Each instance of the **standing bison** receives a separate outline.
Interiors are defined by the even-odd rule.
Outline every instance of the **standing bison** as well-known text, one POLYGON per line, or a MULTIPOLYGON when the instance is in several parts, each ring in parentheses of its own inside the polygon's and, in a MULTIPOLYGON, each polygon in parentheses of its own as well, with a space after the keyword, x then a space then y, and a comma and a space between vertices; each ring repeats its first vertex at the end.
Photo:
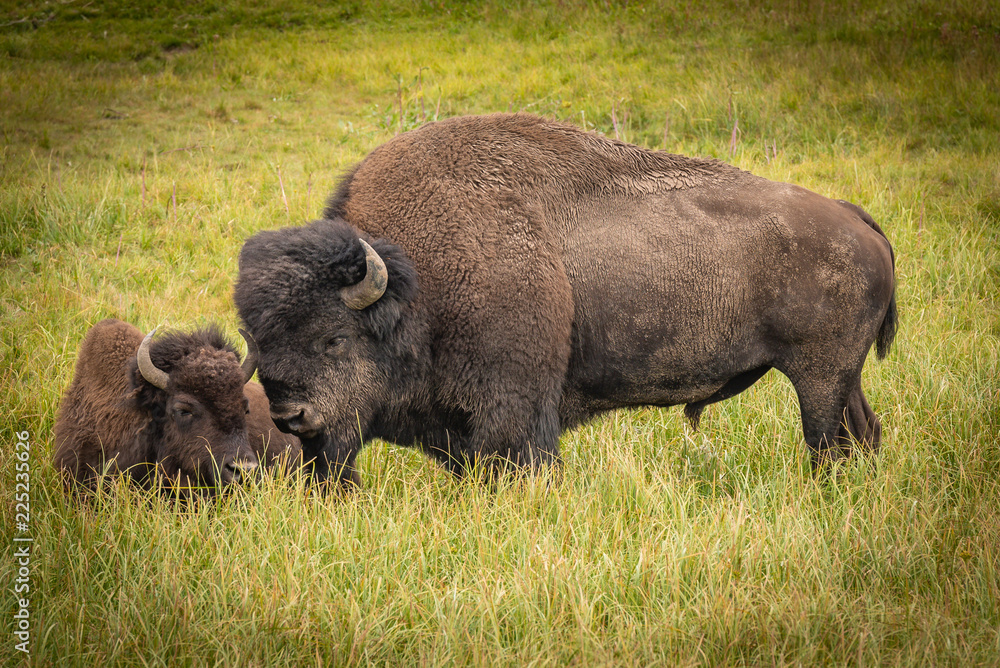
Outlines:
POLYGON ((280 432, 270 419, 268 402, 261 387, 249 381, 257 362, 253 339, 247 339, 249 354, 241 366, 237 352, 215 327, 189 333, 174 333, 152 341, 152 332, 144 338, 136 327, 110 318, 92 327, 81 346, 73 381, 62 399, 55 427, 55 463, 70 479, 92 489, 99 473, 122 474, 147 487, 157 472, 171 484, 183 489, 194 487, 214 489, 235 481, 262 463, 268 466, 289 463, 299 456, 299 439, 280 432))
POLYGON ((260 346, 259 372, 278 428, 298 434, 318 476, 357 482, 354 458, 370 438, 418 446, 459 475, 481 460, 493 467, 538 467, 557 459, 559 433, 601 413, 621 407, 686 405, 685 414, 695 422, 706 405, 737 395, 774 367, 790 378, 798 394, 804 434, 816 469, 849 453, 852 437, 871 453, 879 448, 881 425, 861 390, 862 365, 873 342, 881 358, 889 351, 896 327, 893 250, 877 224, 859 207, 783 183, 772 182, 717 161, 650 151, 527 114, 450 118, 401 135, 373 151, 343 180, 320 219, 306 226, 258 233, 241 250, 235 300, 241 316, 260 346))

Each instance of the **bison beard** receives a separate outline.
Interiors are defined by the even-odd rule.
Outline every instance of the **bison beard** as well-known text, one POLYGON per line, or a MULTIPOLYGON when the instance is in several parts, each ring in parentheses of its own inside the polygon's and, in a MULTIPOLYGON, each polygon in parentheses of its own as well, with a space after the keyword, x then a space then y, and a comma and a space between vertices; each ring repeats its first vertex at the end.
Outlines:
POLYGON ((716 161, 646 150, 527 114, 451 118, 399 136, 374 151, 343 180, 320 219, 306 226, 259 233, 241 251, 235 301, 246 326, 261 346, 259 373, 279 428, 302 435, 305 456, 314 458, 317 476, 356 484, 355 456, 372 437, 421 448, 459 475, 484 462, 490 470, 537 469, 557 459, 559 433, 605 411, 624 407, 682 405, 695 423, 707 405, 738 394, 774 367, 790 378, 797 392, 814 469, 847 455, 855 440, 868 452, 878 451, 881 426, 860 388, 862 366, 873 342, 883 357, 892 343, 896 320, 892 248, 876 223, 860 208, 787 184, 771 182, 716 161))

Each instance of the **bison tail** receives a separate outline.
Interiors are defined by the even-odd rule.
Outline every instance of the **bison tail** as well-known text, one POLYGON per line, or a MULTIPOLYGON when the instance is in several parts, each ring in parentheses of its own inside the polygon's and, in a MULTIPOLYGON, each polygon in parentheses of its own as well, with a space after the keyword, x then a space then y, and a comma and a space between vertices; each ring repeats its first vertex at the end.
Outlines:
MULTIPOLYGON (((876 351, 878 359, 884 359, 888 354, 896 334, 898 322, 898 312, 894 285, 888 309, 876 337, 876 351)), ((883 238, 888 245, 893 268, 893 282, 895 282, 895 255, 891 244, 881 228, 871 215, 858 206, 843 200, 839 200, 841 204, 848 206, 856 212, 863 221, 883 238)))
POLYGON ((898 315, 895 286, 895 255, 891 244, 879 226, 868 216, 871 225, 886 241, 889 248, 893 271, 893 283, 892 294, 888 308, 876 337, 876 351, 878 359, 884 359, 888 354, 896 334, 898 322, 898 315))
POLYGON ((876 337, 876 351, 878 359, 884 359, 889 352, 897 330, 898 316, 896 298, 894 289, 888 309, 876 337))

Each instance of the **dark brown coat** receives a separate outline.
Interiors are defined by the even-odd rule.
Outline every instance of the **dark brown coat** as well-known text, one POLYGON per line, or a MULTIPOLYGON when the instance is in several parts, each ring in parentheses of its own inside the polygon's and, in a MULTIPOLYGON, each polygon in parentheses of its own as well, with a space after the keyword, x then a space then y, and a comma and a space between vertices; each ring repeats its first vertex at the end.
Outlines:
POLYGON ((280 426, 306 436, 305 450, 349 472, 361 443, 374 437, 420 446, 458 472, 485 456, 533 467, 556 458, 559 432, 602 412, 622 407, 684 404, 695 422, 706 405, 740 393, 773 367, 790 378, 799 396, 805 437, 816 465, 845 455, 854 436, 872 451, 878 448, 881 426, 861 392, 861 368, 873 342, 883 356, 893 340, 896 318, 893 250, 875 222, 862 209, 789 184, 772 182, 717 161, 650 151, 527 114, 450 118, 398 136, 370 153, 343 181, 320 220, 308 226, 261 233, 247 242, 241 254, 235 303, 262 350, 259 372, 280 426), (369 267, 359 235, 383 258, 388 278, 384 296, 359 311, 337 292, 362 280, 369 267))

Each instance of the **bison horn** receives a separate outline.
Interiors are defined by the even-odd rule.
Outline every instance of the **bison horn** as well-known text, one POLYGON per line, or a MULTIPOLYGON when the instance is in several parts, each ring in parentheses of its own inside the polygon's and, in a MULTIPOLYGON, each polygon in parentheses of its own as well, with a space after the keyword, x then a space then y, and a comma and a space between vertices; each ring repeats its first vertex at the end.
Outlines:
POLYGON ((341 289, 340 293, 343 300, 348 307, 355 310, 362 310, 380 299, 387 287, 387 271, 384 263, 378 254, 366 241, 358 239, 365 251, 367 266, 367 272, 364 278, 359 282, 341 289))
POLYGON ((149 346, 156 329, 155 328, 146 335, 141 343, 137 352, 137 357, 138 369, 145 380, 159 389, 166 390, 169 380, 169 374, 158 368, 154 365, 150 357, 149 346))
POLYGON ((247 343, 247 354, 242 364, 242 368, 244 372, 246 381, 249 382, 257 367, 259 355, 259 349, 253 337, 245 330, 241 328, 238 331, 247 343))

